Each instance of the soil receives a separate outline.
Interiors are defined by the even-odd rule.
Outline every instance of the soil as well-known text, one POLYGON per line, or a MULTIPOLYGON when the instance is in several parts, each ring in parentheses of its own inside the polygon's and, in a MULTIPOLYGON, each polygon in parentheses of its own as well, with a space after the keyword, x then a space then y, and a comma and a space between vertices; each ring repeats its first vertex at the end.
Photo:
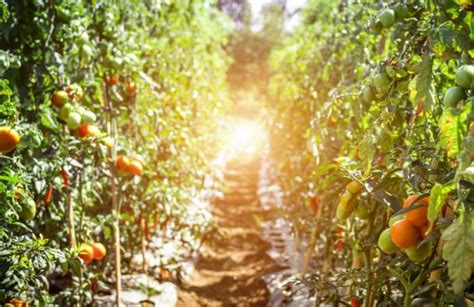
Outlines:
POLYGON ((267 254, 270 244, 261 237, 262 233, 261 221, 268 219, 268 213, 261 208, 257 195, 258 183, 258 177, 261 161, 254 160, 246 163, 238 162, 233 162, 228 165, 225 172, 224 197, 214 201, 211 210, 218 228, 205 241, 201 249, 194 272, 180 291, 177 306, 183 307, 204 306, 266 306, 268 302, 270 293, 261 277, 281 269, 267 254))

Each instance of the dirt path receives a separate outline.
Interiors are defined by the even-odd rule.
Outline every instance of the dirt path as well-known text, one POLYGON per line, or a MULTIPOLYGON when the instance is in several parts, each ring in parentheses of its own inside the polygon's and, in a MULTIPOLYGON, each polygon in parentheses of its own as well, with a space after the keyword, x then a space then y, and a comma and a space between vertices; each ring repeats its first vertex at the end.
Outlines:
POLYGON ((269 292, 261 276, 280 269, 276 263, 265 253, 270 248, 270 244, 261 238, 261 228, 257 220, 265 219, 265 213, 260 206, 257 196, 258 174, 260 167, 260 160, 244 164, 232 163, 225 172, 225 187, 224 198, 214 202, 212 210, 214 218, 218 225, 218 230, 212 237, 207 240, 202 249, 194 272, 189 281, 180 292, 177 306, 187 307, 198 306, 266 306, 269 296, 269 292))

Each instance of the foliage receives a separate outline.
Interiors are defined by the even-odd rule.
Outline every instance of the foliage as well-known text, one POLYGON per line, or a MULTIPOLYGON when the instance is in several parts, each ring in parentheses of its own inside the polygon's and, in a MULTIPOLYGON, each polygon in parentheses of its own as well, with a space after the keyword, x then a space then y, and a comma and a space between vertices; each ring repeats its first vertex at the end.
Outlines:
MULTIPOLYGON (((294 226, 295 233, 309 242, 307 264, 313 267, 303 280, 315 293, 318 302, 349 302, 351 298, 365 298, 365 306, 403 304, 407 306, 436 301, 439 305, 453 304, 459 299, 473 296, 470 278, 473 254, 468 239, 474 234, 470 222, 472 207, 472 98, 449 97, 452 105, 443 105, 443 97, 449 88, 467 83, 455 74, 461 65, 471 65, 474 52, 473 6, 464 1, 425 1, 411 0, 400 2, 310 0, 303 13, 303 22, 271 57, 273 75, 271 80, 269 106, 274 114, 271 133, 272 157, 279 170, 280 183, 286 193, 286 216, 294 226), (424 261, 414 264, 402 251, 386 256, 377 247, 377 239, 387 226, 391 215, 402 215, 420 207, 401 209, 404 199, 413 194, 431 197, 428 208, 431 233, 423 240, 434 246, 433 253, 424 261), (364 192, 352 196, 357 205, 369 208, 370 217, 342 214, 336 220, 336 207, 348 181, 363 183, 364 192), (311 203, 320 204, 314 215, 311 203)), ((469 97, 473 95, 472 87, 463 88, 460 96, 469 97)), ((341 201, 343 207, 347 207, 347 200, 341 201)))
MULTIPOLYGON (((55 302, 64 305, 92 303, 95 285, 99 279, 107 289, 113 286, 117 267, 114 263, 114 244, 120 243, 123 252, 122 269, 125 273, 138 269, 130 264, 133 257, 148 247, 149 234, 162 239, 163 244, 179 242, 177 247, 191 254, 197 246, 197 242, 209 227, 208 213, 191 209, 191 200, 197 196, 214 172, 209 165, 215 146, 211 133, 217 116, 227 103, 225 77, 228 60, 223 48, 227 35, 224 25, 228 22, 215 8, 212 1, 77 1, 1 1, 0 104, 0 125, 11 127, 20 133, 21 141, 14 152, 0 155, 0 213, 0 242, 0 304, 14 298, 27 300, 34 305, 55 302), (88 137, 79 137, 72 120, 67 117, 67 126, 61 118, 63 109, 55 108, 50 101, 57 91, 72 91, 70 85, 76 83, 84 90, 84 98, 72 92, 68 93, 72 110, 65 113, 80 112, 83 123, 86 114, 94 113, 97 120, 93 125, 98 132, 88 137), (134 155, 139 153, 144 161, 144 173, 139 176, 126 176, 118 172, 114 164, 116 154, 134 155), (103 242, 110 254, 104 260, 85 265, 78 257, 78 245, 84 242, 103 242), (36 204, 36 216, 29 221, 20 217, 23 207, 32 201, 36 204)), ((160 258, 161 268, 176 275, 180 268, 173 265, 180 256, 176 254, 160 258)))

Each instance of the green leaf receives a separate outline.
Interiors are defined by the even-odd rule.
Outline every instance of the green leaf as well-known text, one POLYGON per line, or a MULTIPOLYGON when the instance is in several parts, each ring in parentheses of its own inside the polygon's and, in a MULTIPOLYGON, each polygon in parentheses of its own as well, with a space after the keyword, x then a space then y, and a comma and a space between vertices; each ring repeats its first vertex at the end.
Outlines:
POLYGON ((457 220, 444 231, 441 238, 443 243, 442 255, 443 259, 447 261, 448 273, 453 282, 453 291, 457 294, 461 294, 464 288, 464 282, 470 279, 471 274, 474 263, 474 231, 471 217, 462 214, 457 220))
POLYGON ((459 173, 461 179, 462 179, 469 182, 469 183, 474 184, 474 164, 467 168, 463 171, 459 173))
POLYGON ((416 105, 423 105, 425 110, 430 110, 434 104, 435 100, 435 92, 433 84, 433 72, 432 74, 433 58, 430 56, 425 56, 421 62, 417 64, 415 68, 417 75, 412 80, 409 85, 410 93, 410 100, 416 105))
POLYGON ((448 157, 455 158, 460 152, 462 148, 464 138, 467 132, 467 128, 468 120, 471 110, 472 106, 472 101, 464 106, 460 113, 455 112, 454 109, 450 108, 446 109, 443 113, 440 120, 440 139, 438 144, 447 151, 448 157))
POLYGON ((453 183, 447 185, 437 184, 432 188, 430 195, 430 200, 428 210, 428 219, 430 223, 430 229, 433 224, 437 219, 442 209, 442 208, 445 203, 446 197, 449 193, 455 189, 455 184, 453 183))

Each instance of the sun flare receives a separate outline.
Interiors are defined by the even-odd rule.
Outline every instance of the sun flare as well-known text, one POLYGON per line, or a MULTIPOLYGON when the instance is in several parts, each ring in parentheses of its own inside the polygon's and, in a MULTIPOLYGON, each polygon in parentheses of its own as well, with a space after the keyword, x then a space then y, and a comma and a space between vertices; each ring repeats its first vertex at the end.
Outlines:
POLYGON ((264 126, 260 121, 252 119, 232 119, 224 124, 226 128, 222 136, 223 149, 228 157, 233 158, 248 156, 254 156, 260 153, 265 143, 266 134, 266 130, 264 126))

